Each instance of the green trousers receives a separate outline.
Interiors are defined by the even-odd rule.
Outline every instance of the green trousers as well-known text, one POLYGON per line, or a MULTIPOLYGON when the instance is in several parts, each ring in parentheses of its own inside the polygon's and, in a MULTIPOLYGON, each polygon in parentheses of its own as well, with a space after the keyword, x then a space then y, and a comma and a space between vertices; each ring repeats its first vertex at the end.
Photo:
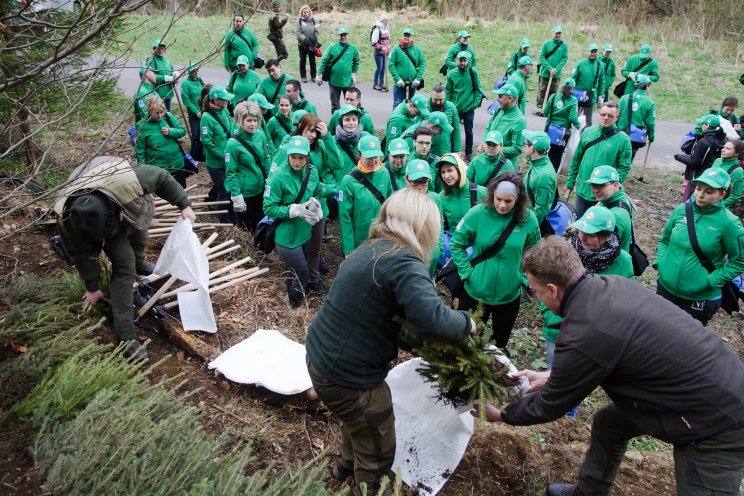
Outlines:
MULTIPOLYGON (((709 438, 694 441, 687 444, 674 446, 675 473, 678 496, 709 496, 738 495, 741 481, 741 473, 744 468, 744 428, 729 430, 709 438)), ((613 403, 596 412, 593 420, 590 445, 579 472, 579 487, 586 496, 603 496, 608 495, 627 448, 628 440, 643 434, 613 403)))

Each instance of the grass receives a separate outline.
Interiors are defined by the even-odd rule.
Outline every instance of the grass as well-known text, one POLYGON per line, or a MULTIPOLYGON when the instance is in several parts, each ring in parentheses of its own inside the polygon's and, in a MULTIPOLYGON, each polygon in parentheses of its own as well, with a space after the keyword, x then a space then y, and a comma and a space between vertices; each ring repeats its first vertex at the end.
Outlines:
MULTIPOLYGON (((661 77, 659 83, 652 87, 652 95, 657 104, 657 118, 667 120, 692 121, 709 109, 718 108, 723 98, 740 92, 738 78, 742 69, 734 66, 736 50, 734 41, 704 41, 682 37, 683 27, 678 20, 671 19, 655 30, 621 33, 609 22, 598 27, 598 33, 607 33, 594 39, 580 31, 579 23, 563 22, 564 38, 569 46, 569 61, 564 72, 564 79, 576 63, 585 56, 588 42, 613 43, 618 73, 629 56, 637 53, 640 43, 652 43, 654 58, 659 62, 661 77)), ((444 78, 437 72, 459 29, 467 26, 478 58, 478 68, 484 88, 489 94, 493 84, 504 73, 509 55, 515 50, 520 39, 527 35, 532 41, 531 53, 536 57, 542 42, 550 37, 550 24, 542 22, 520 23, 474 19, 464 24, 453 24, 454 19, 434 19, 416 10, 409 10, 392 16, 394 38, 408 24, 415 29, 415 39, 427 56, 426 91, 444 78)), ((223 16, 200 17, 186 16, 177 20, 168 33, 169 58, 179 68, 208 56, 221 41, 231 20, 223 16)), ((358 74, 362 84, 371 86, 374 69, 372 50, 367 41, 371 24, 377 13, 334 12, 330 14, 322 13, 315 16, 321 23, 321 39, 326 49, 336 38, 332 35, 341 24, 349 28, 351 41, 360 49, 361 64, 358 74)), ((150 53, 150 43, 164 34, 170 17, 133 15, 128 18, 128 29, 123 30, 118 48, 129 52, 129 59, 141 63, 150 53)), ((274 48, 267 39, 267 14, 258 14, 247 20, 260 42, 260 54, 267 60, 275 55, 274 48)), ((297 76, 298 58, 293 32, 293 16, 285 29, 285 41, 290 57, 284 64, 286 73, 297 76)), ((529 105, 536 103, 537 76, 533 75, 530 80, 529 105)), ((203 65, 222 68, 222 52, 203 65)), ((219 84, 223 81, 207 81, 219 84)))

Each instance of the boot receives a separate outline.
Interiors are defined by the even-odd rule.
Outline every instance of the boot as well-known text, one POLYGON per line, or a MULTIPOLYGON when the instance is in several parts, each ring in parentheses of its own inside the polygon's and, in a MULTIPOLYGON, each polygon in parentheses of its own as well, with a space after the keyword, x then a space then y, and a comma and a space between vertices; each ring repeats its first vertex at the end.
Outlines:
POLYGON ((136 267, 136 273, 140 275, 147 276, 152 275, 154 271, 155 266, 156 265, 151 262, 145 261, 143 261, 141 265, 138 267, 136 267))
POLYGON ((345 481, 349 477, 353 477, 354 473, 352 468, 347 468, 342 465, 340 460, 337 460, 334 465, 332 469, 332 474, 334 478, 340 481, 345 481))
POLYGON ((322 295, 328 295, 328 290, 324 283, 320 280, 308 282, 306 288, 310 291, 322 295))
POLYGON ((546 489, 545 496, 584 496, 584 493, 579 489, 578 485, 566 483, 558 482, 556 483, 550 483, 546 489))
POLYGON ((123 357, 133 362, 140 361, 147 363, 151 362, 151 358, 149 353, 137 339, 126 341, 129 343, 123 353, 123 357))

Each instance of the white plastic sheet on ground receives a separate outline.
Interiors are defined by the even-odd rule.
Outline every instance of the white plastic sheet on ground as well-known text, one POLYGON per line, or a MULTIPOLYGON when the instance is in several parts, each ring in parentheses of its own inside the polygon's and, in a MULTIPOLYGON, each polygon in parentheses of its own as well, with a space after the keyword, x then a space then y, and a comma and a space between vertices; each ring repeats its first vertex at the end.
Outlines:
MULTIPOLYGON (((580 139, 580 134, 579 130, 574 129, 565 148, 558 172, 560 174, 567 174, 567 172, 580 139)), ((580 125, 580 130, 583 130, 586 124, 586 117, 582 115, 578 118, 580 125)))
POLYGON ((167 239, 158 259, 154 272, 158 274, 169 273, 180 280, 198 285, 198 289, 194 291, 185 291, 177 294, 179 308, 184 330, 189 331, 201 331, 215 333, 217 329, 208 288, 209 282, 209 265, 204 250, 192 229, 192 225, 190 221, 179 218, 176 225, 167 239))
POLYGON ((255 384, 280 394, 288 395, 300 393, 312 387, 305 360, 306 353, 304 346, 282 335, 279 331, 259 329, 253 335, 228 349, 207 366, 211 369, 215 369, 233 382, 244 384, 255 384))

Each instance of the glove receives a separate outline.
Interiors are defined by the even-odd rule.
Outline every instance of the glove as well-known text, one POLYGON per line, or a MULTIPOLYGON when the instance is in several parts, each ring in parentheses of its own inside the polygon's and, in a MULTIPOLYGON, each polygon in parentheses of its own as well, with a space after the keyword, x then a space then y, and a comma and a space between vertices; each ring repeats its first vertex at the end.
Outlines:
POLYGON ((414 79, 412 83, 412 85, 414 88, 418 88, 419 84, 420 86, 420 81, 418 79, 414 79))
POLYGON ((171 76, 166 75, 165 77, 164 75, 164 81, 167 83, 171 83, 173 81, 173 77, 171 76))
POLYGON ((352 74, 352 80, 353 86, 358 87, 358 81, 357 76, 356 74, 352 74))
POLYGON ((630 72, 628 76, 631 80, 635 81, 636 77, 636 72, 630 72))
POLYGON ((307 209, 317 215, 319 220, 323 217, 322 207, 320 203, 315 197, 311 197, 309 201, 305 204, 307 209))
POLYGON ((175 80, 176 79, 180 76, 180 71, 172 71, 172 76, 175 80))
POLYGON ((307 205, 307 201, 305 204, 294 204, 290 205, 289 214, 289 218, 294 218, 298 217, 303 219, 311 225, 313 225, 319 221, 319 217, 316 213, 309 210, 302 205, 307 205))
POLYGON ((233 205, 233 211, 237 213, 245 213, 247 210, 247 206, 242 195, 230 197, 233 205))
POLYGON ((404 88, 405 86, 405 82, 401 79, 399 79, 396 84, 396 86, 400 88, 404 88))

